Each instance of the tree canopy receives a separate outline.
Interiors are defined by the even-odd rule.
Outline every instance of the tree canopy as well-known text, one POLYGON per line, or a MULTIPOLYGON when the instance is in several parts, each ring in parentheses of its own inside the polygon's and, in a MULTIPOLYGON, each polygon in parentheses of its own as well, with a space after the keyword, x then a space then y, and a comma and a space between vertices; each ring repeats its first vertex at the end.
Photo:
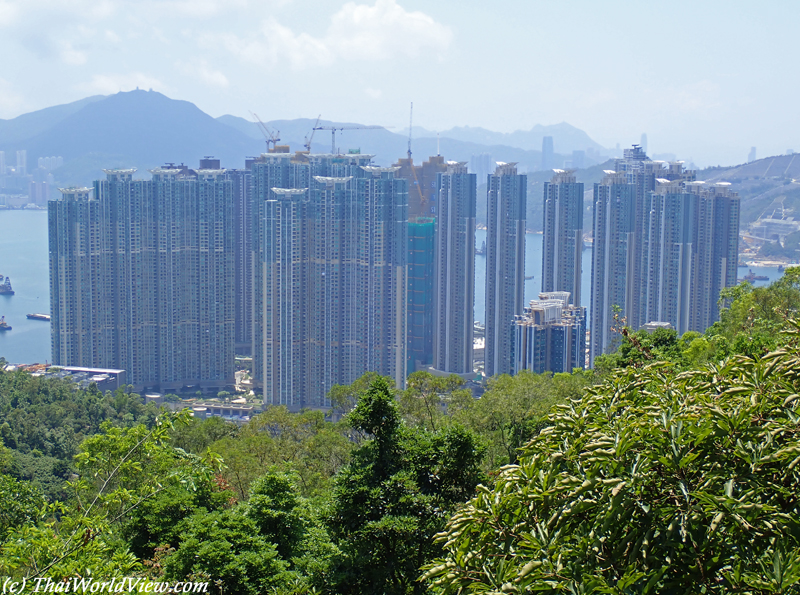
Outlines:
POLYGON ((729 593, 790 593, 800 587, 800 397, 800 358, 797 351, 800 325, 792 320, 782 348, 760 357, 737 356, 721 363, 678 374, 667 361, 620 370, 602 384, 588 389, 582 397, 555 408, 546 427, 523 448, 519 464, 504 468, 492 487, 479 486, 477 495, 454 515, 439 538, 447 554, 427 567, 426 578, 438 593, 729 593))

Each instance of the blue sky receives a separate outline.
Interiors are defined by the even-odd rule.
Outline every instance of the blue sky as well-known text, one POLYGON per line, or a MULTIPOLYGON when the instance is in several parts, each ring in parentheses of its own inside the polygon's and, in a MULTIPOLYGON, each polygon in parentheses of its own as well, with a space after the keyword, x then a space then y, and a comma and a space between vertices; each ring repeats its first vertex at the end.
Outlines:
POLYGON ((800 1, 749 2, 539 1, 508 0, 504 2, 391 0, 0 0, 0 117, 5 118, 93 94, 107 94, 138 87, 158 90, 174 98, 190 100, 212 115, 257 113, 264 119, 311 117, 406 127, 409 101, 415 101, 415 124, 437 131, 468 124, 506 132, 565 121, 582 129, 604 146, 635 143, 646 131, 651 153, 670 152, 701 165, 742 163, 754 144, 760 157, 800 148, 796 29, 800 16, 800 1))

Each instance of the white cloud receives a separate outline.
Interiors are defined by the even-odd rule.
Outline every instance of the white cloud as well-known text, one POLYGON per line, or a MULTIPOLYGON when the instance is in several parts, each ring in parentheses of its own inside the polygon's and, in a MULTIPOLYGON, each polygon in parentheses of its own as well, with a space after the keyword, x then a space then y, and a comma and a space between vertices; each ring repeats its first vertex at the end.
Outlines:
POLYGON ((201 43, 207 47, 222 47, 246 61, 274 66, 284 61, 296 69, 312 66, 328 65, 339 59, 348 60, 380 61, 400 56, 416 57, 426 51, 435 52, 438 56, 450 46, 453 36, 450 28, 437 22, 430 16, 418 11, 408 12, 394 0, 375 0, 374 6, 348 2, 332 16, 326 34, 319 38, 306 33, 297 33, 270 17, 263 22, 257 35, 245 39, 234 34, 208 34, 201 37, 201 43))
POLYGON ((222 72, 215 70, 206 63, 208 62, 202 61, 195 63, 186 63, 180 61, 176 63, 176 68, 188 75, 199 79, 206 84, 210 86, 220 87, 224 88, 229 86, 229 80, 222 72))
POLYGON ((64 43, 60 53, 60 58, 65 64, 77 66, 85 64, 87 61, 87 52, 82 50, 77 49, 69 42, 64 43))
POLYGON ((287 61, 295 68, 301 68, 311 65, 322 65, 331 63, 333 59, 332 53, 325 43, 305 33, 296 34, 290 29, 280 24, 275 19, 271 18, 263 21, 258 37, 248 40, 242 39, 233 34, 226 34, 217 38, 213 36, 206 36, 206 45, 214 44, 214 39, 219 39, 224 47, 232 53, 249 62, 274 66, 283 60, 287 61))
POLYGON ((0 27, 14 23, 19 15, 19 9, 13 2, 0 0, 0 27))
POLYGON ((348 2, 332 18, 326 41, 341 57, 349 59, 382 60, 399 55, 416 56, 427 50, 437 52, 445 51, 452 41, 452 32, 448 27, 438 23, 431 17, 419 11, 409 12, 404 9, 394 0, 376 0, 374 6, 364 5, 348 2))
POLYGON ((122 91, 129 91, 137 88, 148 89, 153 88, 157 90, 163 91, 167 90, 166 86, 159 80, 139 72, 132 72, 134 73, 107 75, 94 75, 90 82, 78 85, 77 88, 82 91, 94 94, 113 94, 122 91))

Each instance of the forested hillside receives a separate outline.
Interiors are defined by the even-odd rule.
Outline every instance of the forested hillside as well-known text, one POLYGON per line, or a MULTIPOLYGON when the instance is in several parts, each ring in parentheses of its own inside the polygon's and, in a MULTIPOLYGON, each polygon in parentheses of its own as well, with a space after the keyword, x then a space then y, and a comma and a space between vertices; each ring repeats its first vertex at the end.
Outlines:
POLYGON ((343 419, 333 424, 318 412, 292 413, 273 407, 241 427, 214 418, 203 421, 142 406, 135 396, 103 394, 20 372, 0 373, 0 427, 5 444, 0 461, 0 573, 13 578, 86 576, 208 581, 212 593, 408 594, 413 593, 794 593, 800 586, 800 514, 798 510, 800 444, 799 269, 792 269, 769 289, 742 285, 725 292, 721 320, 705 333, 629 332, 620 321, 618 351, 602 358, 595 372, 495 377, 478 400, 456 379, 416 373, 405 391, 394 391, 386 379, 370 373, 352 385, 335 387, 330 394, 343 419))

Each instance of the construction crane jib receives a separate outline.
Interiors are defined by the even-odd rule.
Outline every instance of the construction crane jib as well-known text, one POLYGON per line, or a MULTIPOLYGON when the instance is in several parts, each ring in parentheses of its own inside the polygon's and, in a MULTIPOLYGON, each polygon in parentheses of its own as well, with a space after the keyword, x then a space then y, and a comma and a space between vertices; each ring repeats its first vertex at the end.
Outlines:
POLYGON ((257 114, 250 112, 257 122, 258 126, 265 138, 267 147, 267 152, 271 151, 270 150, 270 142, 273 148, 274 149, 277 144, 280 140, 279 136, 280 132, 277 130, 273 132, 270 128, 267 127, 257 114))
POLYGON ((346 130, 368 130, 383 129, 383 126, 372 125, 370 126, 315 126, 312 130, 330 130, 332 134, 331 154, 336 154, 335 134, 337 130, 341 131, 346 130))

